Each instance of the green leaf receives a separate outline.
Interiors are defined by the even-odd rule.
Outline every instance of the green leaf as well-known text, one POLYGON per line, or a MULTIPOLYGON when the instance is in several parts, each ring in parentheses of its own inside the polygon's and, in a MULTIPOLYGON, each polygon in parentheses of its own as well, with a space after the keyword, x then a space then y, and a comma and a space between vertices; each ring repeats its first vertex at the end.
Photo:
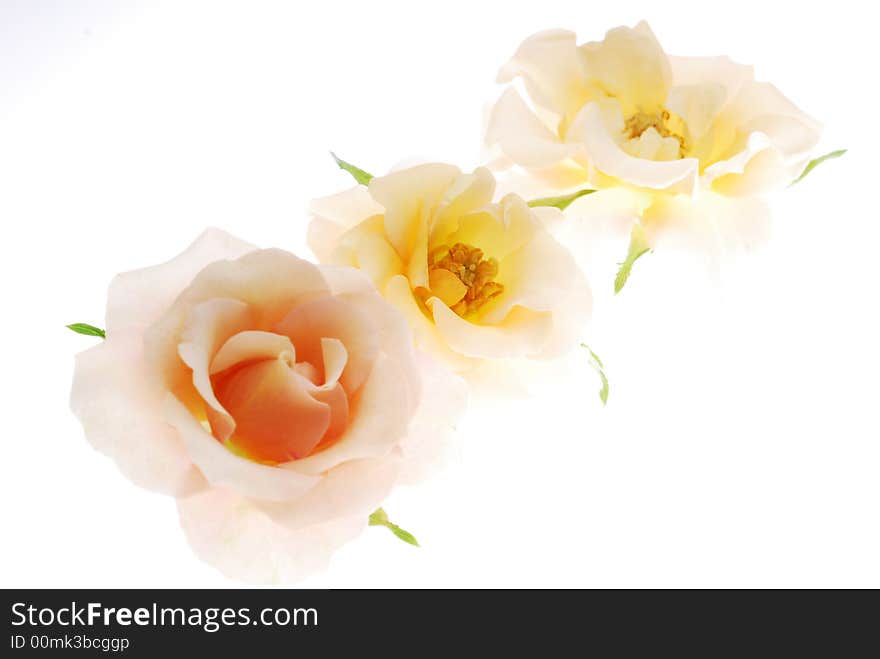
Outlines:
POLYGON ((583 343, 580 345, 590 353, 589 363, 599 375, 602 385, 598 393, 603 405, 606 406, 609 392, 609 382, 605 372, 603 362, 595 352, 587 345, 583 343))
POLYGON ((368 185, 372 179, 373 175, 339 158, 335 153, 331 152, 331 154, 339 168, 349 173, 359 184, 368 185))
POLYGON ((640 224, 634 224, 631 234, 628 252, 624 261, 618 264, 620 267, 615 278, 614 287, 615 294, 619 293, 624 286, 630 275, 633 264, 644 254, 650 251, 650 247, 647 242, 644 230, 640 224))
POLYGON ((413 546, 419 547, 419 544, 417 540, 412 534, 396 525, 391 523, 390 522, 387 526, 397 538, 413 546))
POLYGON ((533 207, 555 207, 561 210, 565 210, 572 202, 579 198, 595 192, 597 190, 589 189, 583 189, 567 195, 534 199, 528 202, 528 206, 533 207))
POLYGON ((819 165, 828 160, 839 158, 847 152, 846 148, 839 150, 833 151, 820 157, 814 159, 809 162, 799 177, 792 182, 789 187, 801 181, 814 169, 819 165))
POLYGON ((94 336, 102 338, 106 338, 105 330, 86 323, 75 323, 65 326, 69 329, 75 332, 83 335, 94 336))
POLYGON ((379 508, 369 516, 369 526, 383 526, 389 529, 399 539, 412 545, 418 547, 419 543, 413 535, 390 521, 386 513, 383 508, 379 508))

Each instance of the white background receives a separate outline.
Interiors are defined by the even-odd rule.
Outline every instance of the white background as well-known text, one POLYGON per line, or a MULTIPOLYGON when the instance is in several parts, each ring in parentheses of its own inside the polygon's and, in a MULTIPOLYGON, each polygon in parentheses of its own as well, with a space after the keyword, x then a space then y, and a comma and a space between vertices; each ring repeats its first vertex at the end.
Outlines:
POLYGON ((223 586, 231 583, 192 555, 179 529, 172 500, 137 489, 87 443, 67 404, 74 354, 94 343, 63 328, 72 321, 102 323, 105 288, 114 273, 163 261, 183 249, 207 224, 222 227, 250 241, 303 253, 307 200, 350 185, 327 156, 330 149, 376 173, 409 156, 431 157, 471 168, 479 164, 482 107, 498 94, 494 74, 523 38, 540 29, 566 26, 584 41, 600 39, 608 28, 647 18, 668 53, 696 55, 725 54, 749 64, 827 127, 820 152, 846 147, 850 154, 815 171, 803 184, 773 199, 774 235, 766 248, 726 269, 716 284, 701 271, 660 252, 642 258, 622 295, 608 296, 612 271, 595 279, 596 305, 589 341, 605 360, 613 389, 606 409, 597 402, 595 377, 584 362, 543 395, 479 407, 460 424, 461 459, 440 477, 420 487, 397 490, 385 505, 394 520, 417 535, 423 547, 415 550, 375 527, 339 552, 328 570, 302 584, 314 587, 403 586, 694 586, 880 586, 880 432, 878 428, 878 261, 877 159, 880 116, 875 68, 880 56, 870 3, 738 2, 387 2, 42 2, 1 0, 0 5, 0 223, 2 227, 2 409, 0 586, 223 586))

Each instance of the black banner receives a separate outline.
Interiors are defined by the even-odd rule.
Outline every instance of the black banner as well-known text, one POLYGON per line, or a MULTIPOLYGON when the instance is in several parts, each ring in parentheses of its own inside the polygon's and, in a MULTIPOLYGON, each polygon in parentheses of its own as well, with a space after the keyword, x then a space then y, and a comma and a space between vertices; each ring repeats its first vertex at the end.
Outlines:
POLYGON ((436 656, 437 652, 470 655, 478 648, 490 651, 508 649, 544 656, 551 653, 569 656, 603 648, 614 657, 668 650, 711 656, 722 650, 763 654, 789 652, 797 645, 835 656, 862 656, 868 647, 876 654, 876 638, 868 635, 876 622, 877 602, 874 592, 619 591, 330 591, 249 589, 245 590, 3 590, 7 634, 1 656, 86 654, 150 657, 196 651, 200 657, 216 652, 223 656, 250 656, 257 652, 282 652, 285 658, 314 650, 323 659, 353 652, 376 656, 436 656))

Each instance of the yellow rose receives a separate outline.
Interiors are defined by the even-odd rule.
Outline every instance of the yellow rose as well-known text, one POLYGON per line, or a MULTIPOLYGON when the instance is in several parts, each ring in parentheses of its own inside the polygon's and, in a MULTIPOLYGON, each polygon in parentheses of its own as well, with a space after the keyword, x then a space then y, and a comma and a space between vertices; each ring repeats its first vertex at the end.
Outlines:
POLYGON ((507 88, 493 109, 486 133, 486 143, 501 150, 503 163, 519 165, 533 182, 540 181, 542 191, 581 187, 611 190, 584 197, 571 208, 577 214, 608 214, 611 206, 642 222, 644 247, 650 246, 672 228, 705 238, 723 249, 754 242, 763 235, 767 218, 766 206, 754 196, 791 183, 804 169, 820 136, 820 126, 768 83, 754 81, 752 67, 736 64, 725 57, 667 57, 648 25, 642 21, 634 28, 620 27, 609 31, 603 41, 577 45, 575 33, 561 30, 542 32, 527 39, 500 72, 500 83, 521 78, 532 103, 530 108, 513 87, 507 88))
POLYGON ((308 242, 321 262, 358 267, 368 274, 382 294, 406 315, 421 348, 439 355, 456 370, 466 370, 487 359, 551 357, 575 345, 591 305, 590 289, 570 254, 547 232, 539 215, 559 214, 558 209, 531 209, 520 197, 510 194, 494 204, 495 180, 487 168, 479 168, 469 175, 448 164, 424 164, 372 179, 369 184, 313 202, 308 242))

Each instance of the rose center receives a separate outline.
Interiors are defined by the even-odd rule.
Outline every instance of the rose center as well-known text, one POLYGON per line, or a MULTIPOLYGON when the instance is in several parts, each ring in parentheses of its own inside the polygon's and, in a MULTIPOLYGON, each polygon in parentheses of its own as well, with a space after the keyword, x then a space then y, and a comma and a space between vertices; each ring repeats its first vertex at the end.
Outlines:
POLYGON ((679 143, 678 158, 684 158, 689 148, 689 141, 687 137, 687 127, 682 119, 677 115, 664 108, 656 113, 635 112, 625 121, 624 134, 628 139, 639 140, 645 132, 653 128, 661 138, 673 138, 679 143))
POLYGON ((458 315, 463 317, 476 311, 489 301, 502 293, 505 286, 493 280, 498 274, 498 261, 493 258, 484 258, 483 250, 464 243, 456 243, 450 247, 445 245, 435 248, 429 255, 428 271, 431 293, 441 299, 458 315))

